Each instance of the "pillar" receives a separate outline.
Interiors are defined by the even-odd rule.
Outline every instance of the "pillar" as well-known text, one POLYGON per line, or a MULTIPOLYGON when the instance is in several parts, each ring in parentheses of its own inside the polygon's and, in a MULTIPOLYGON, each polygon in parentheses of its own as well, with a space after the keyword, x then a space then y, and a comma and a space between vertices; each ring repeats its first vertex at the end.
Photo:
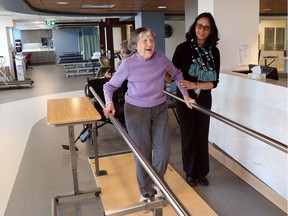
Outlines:
POLYGON ((185 31, 188 32, 190 27, 199 13, 198 12, 198 0, 185 0, 185 31))
POLYGON ((156 35, 156 39, 155 50, 158 51, 165 53, 165 33, 164 22, 165 20, 164 13, 144 12, 139 12, 135 17, 135 28, 144 27, 150 28, 156 35))

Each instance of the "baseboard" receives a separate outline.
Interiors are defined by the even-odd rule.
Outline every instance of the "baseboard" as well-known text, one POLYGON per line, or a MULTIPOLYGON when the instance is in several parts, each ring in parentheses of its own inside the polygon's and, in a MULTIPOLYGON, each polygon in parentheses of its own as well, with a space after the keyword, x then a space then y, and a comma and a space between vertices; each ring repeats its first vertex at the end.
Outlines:
POLYGON ((248 184, 273 203, 279 208, 287 214, 288 210, 287 209, 287 200, 281 196, 267 185, 254 175, 246 169, 224 152, 220 149, 215 146, 214 144, 210 143, 209 146, 209 154, 212 156, 230 170, 248 184))

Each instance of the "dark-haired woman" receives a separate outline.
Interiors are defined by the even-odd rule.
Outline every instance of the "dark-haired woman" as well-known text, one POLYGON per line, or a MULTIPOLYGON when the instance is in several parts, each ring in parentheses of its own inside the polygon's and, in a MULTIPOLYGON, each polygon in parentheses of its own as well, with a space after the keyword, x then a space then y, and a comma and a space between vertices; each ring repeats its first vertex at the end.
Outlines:
MULTIPOLYGON (((213 17, 210 13, 201 13, 195 20, 186 36, 186 41, 177 46, 172 61, 175 66, 182 71, 184 79, 183 81, 178 81, 178 86, 181 88, 187 89, 190 97, 196 100, 197 104, 210 110, 212 105, 211 89, 216 88, 219 80, 220 60, 220 54, 218 49, 216 46, 219 39, 218 36, 218 30, 213 17)), ((183 169, 186 174, 186 180, 191 187, 197 186, 197 182, 206 187, 209 183, 207 176, 209 169, 208 141, 210 117, 202 112, 195 109, 190 109, 184 104, 178 101, 176 106, 180 121, 182 152, 183 169)), ((176 94, 181 97, 179 89, 176 94)))

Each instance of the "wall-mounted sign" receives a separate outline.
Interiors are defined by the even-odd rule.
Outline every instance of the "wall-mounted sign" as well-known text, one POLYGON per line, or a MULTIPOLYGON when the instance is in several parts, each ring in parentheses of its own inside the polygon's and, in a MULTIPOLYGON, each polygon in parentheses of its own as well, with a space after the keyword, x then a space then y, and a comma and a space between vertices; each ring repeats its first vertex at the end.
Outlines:
POLYGON ((55 26, 56 25, 56 21, 54 20, 46 20, 46 25, 49 26, 55 26))

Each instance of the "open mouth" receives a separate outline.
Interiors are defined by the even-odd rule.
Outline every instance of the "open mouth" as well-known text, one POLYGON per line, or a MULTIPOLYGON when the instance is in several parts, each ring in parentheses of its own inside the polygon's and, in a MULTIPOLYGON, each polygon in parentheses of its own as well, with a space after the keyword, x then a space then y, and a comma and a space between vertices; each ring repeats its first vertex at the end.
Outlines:
POLYGON ((153 50, 152 49, 145 49, 146 54, 150 56, 151 54, 152 56, 153 50))

